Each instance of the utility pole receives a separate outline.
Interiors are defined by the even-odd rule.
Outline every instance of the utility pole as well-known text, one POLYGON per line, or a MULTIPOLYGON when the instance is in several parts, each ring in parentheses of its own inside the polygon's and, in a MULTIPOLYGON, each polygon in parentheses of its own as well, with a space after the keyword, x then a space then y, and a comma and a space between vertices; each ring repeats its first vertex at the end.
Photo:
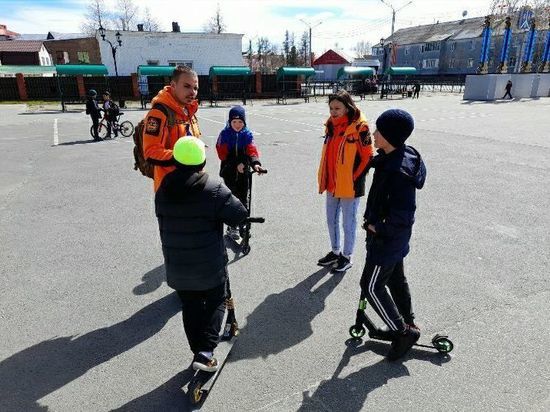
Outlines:
POLYGON ((412 0, 405 4, 401 7, 399 9, 395 9, 392 5, 388 3, 384 0, 380 0, 381 2, 390 8, 391 8, 392 12, 392 20, 391 35, 393 35, 395 26, 396 13, 400 11, 409 5, 413 3, 413 1, 412 0))
POLYGON ((300 19, 309 29, 309 66, 312 67, 312 55, 313 57, 312 48, 312 29, 317 27, 323 23, 323 21, 319 21, 319 22, 312 26, 310 23, 302 19, 300 19))

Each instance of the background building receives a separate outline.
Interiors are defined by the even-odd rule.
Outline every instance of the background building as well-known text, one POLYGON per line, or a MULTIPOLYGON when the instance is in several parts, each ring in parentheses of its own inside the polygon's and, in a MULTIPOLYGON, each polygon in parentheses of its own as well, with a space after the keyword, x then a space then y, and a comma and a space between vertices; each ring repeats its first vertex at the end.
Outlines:
MULTIPOLYGON (((136 72, 138 65, 173 65, 184 64, 190 66, 200 75, 207 75, 211 66, 243 66, 242 47, 242 34, 223 33, 219 34, 213 33, 183 33, 178 31, 168 32, 121 31, 122 46, 117 49, 116 56, 119 75, 129 75, 136 72)), ((101 61, 108 69, 110 75, 115 75, 115 70, 111 47, 107 42, 103 40, 98 32, 96 36, 99 46, 101 61)), ((116 31, 105 31, 105 38, 116 45, 116 31)))
MULTIPOLYGON (((386 55, 385 67, 394 66, 406 66, 415 67, 421 75, 474 74, 478 66, 481 52, 484 17, 480 17, 406 28, 398 30, 394 34, 373 47, 373 52, 381 61, 384 68, 384 51, 386 55)), ((524 46, 529 28, 523 13, 512 18, 512 39, 509 52, 508 69, 509 73, 519 72, 524 46)), ((505 16, 493 17, 491 22, 492 32, 490 51, 489 72, 495 72, 500 62, 500 55, 502 47, 505 16)), ((540 61, 549 24, 545 23, 544 27, 538 27, 534 58, 534 62, 540 61)))

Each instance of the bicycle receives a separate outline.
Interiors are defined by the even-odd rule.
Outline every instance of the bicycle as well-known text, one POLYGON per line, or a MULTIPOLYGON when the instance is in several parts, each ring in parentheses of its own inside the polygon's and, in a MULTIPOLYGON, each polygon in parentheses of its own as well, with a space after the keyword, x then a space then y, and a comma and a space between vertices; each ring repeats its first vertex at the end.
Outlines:
MULTIPOLYGON (((134 130, 134 126, 131 122, 127 120, 119 124, 120 117, 125 113, 121 112, 116 116, 116 120, 111 122, 111 133, 119 132, 123 137, 129 137, 133 134, 134 130)), ((105 117, 99 122, 98 131, 99 139, 103 140, 107 138, 109 129, 108 125, 108 121, 105 117)), ((90 133, 93 138, 94 136, 93 126, 90 126, 90 133)))

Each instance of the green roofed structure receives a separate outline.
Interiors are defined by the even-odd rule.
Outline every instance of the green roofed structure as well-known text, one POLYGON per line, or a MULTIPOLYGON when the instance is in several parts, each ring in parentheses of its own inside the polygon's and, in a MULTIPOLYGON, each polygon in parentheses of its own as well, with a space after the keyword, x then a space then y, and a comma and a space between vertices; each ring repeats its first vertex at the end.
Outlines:
POLYGON ((277 80, 285 78, 283 77, 296 76, 304 76, 306 79, 310 77, 315 75, 315 69, 308 67, 280 67, 277 72, 277 80))
POLYGON ((386 70, 386 74, 391 75, 412 75, 417 74, 417 69, 414 67, 390 67, 390 68, 386 70))
POLYGON ((64 65, 57 65, 55 66, 57 74, 60 75, 72 76, 81 75, 91 75, 96 76, 107 75, 108 71, 105 65, 92 65, 87 64, 81 65, 66 64, 64 65))
POLYGON ((316 73, 314 68, 310 67, 280 67, 277 72, 276 80, 277 82, 277 103, 286 103, 287 98, 304 98, 304 102, 309 102, 310 93, 310 89, 308 86, 309 81, 316 73), (304 82, 305 84, 302 83, 302 77, 304 82))
POLYGON ((213 106, 218 100, 231 99, 241 99, 246 106, 246 101, 251 89, 251 80, 252 70, 247 66, 211 66, 209 72, 210 102, 213 106))
POLYGON ((370 67, 360 67, 350 66, 346 66, 339 69, 337 73, 337 80, 345 76, 353 76, 364 77, 373 76, 375 73, 374 69, 370 67))
POLYGON ((252 73, 250 68, 246 66, 211 66, 209 72, 209 77, 218 76, 248 76, 252 73))
POLYGON ((56 70, 56 66, 50 66, 28 65, 0 65, 0 74, 6 75, 14 75, 19 73, 24 74, 30 75, 34 75, 55 74, 56 70))
POLYGON ((176 66, 158 66, 140 65, 137 69, 138 76, 171 76, 176 66))

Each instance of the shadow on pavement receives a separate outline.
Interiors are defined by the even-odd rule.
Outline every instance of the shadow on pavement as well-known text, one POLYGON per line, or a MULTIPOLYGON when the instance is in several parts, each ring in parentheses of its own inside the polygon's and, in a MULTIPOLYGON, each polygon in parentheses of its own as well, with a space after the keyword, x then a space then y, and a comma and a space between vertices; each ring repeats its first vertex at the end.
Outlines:
POLYGON ((243 359, 266 358, 270 355, 278 354, 300 343, 313 334, 311 323, 317 315, 323 312, 327 298, 343 279, 344 274, 329 274, 331 268, 323 268, 309 276, 295 286, 278 293, 271 294, 251 313, 246 317, 246 326, 241 329, 241 334, 234 347, 229 362, 233 362, 243 359), (326 275, 329 275, 320 286, 313 289, 326 275))
POLYGON ((390 362, 384 359, 363 368, 346 376, 340 376, 343 370, 349 363, 352 357, 370 351, 383 356, 388 352, 390 344, 372 341, 368 341, 363 345, 361 340, 349 339, 346 343, 346 347, 341 360, 332 377, 321 382, 314 392, 304 391, 300 412, 326 410, 343 410, 351 412, 361 411, 370 393, 375 390, 387 384, 390 379, 394 379, 410 375, 403 361, 412 358, 430 362, 440 366, 444 363, 449 361, 450 357, 433 352, 414 349, 402 360, 394 362, 390 362))
POLYGON ((55 337, 25 349, 0 362, 0 411, 44 411, 48 408, 39 405, 38 400, 74 381, 91 369, 133 348, 158 333, 171 318, 181 310, 180 300, 174 292, 148 305, 127 319, 113 325, 95 330, 79 336, 55 337))

